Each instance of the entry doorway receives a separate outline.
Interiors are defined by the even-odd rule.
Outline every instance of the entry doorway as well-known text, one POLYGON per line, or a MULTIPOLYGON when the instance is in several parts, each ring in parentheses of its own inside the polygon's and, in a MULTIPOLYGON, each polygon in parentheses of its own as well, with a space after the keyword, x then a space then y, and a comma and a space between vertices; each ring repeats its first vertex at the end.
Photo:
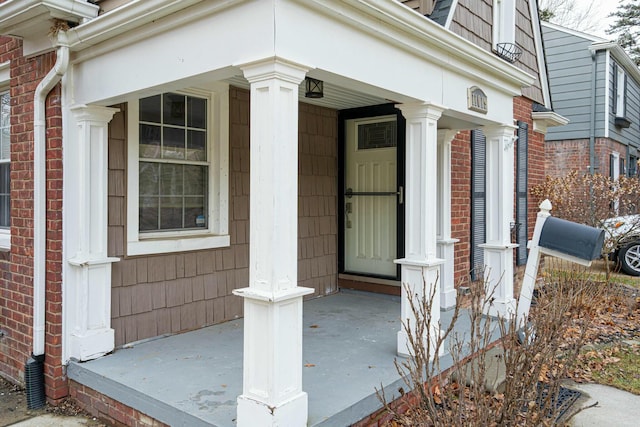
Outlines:
POLYGON ((339 186, 340 225, 340 273, 359 278, 366 282, 366 278, 387 279, 391 281, 399 280, 399 266, 393 262, 404 255, 404 120, 398 110, 391 105, 344 111, 340 115, 340 165, 341 169, 339 186))

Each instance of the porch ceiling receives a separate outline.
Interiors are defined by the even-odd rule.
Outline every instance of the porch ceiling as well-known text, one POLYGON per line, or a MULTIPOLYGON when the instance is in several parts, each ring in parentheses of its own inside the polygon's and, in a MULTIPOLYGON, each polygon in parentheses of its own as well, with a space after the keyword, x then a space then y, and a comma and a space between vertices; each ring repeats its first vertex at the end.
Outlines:
MULTIPOLYGON (((338 110, 390 103, 394 101, 336 85, 329 82, 324 82, 324 98, 305 98, 305 85, 304 81, 300 84, 298 93, 300 102, 338 110)), ((236 76, 226 80, 231 85, 246 89, 250 88, 248 81, 244 77, 236 76)))

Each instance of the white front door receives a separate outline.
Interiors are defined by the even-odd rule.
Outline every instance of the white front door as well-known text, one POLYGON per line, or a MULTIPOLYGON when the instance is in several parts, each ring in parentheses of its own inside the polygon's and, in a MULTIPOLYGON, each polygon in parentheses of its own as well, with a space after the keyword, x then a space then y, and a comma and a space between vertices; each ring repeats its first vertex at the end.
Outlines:
POLYGON ((345 121, 345 152, 344 243, 344 260, 345 272, 379 276, 396 277, 397 268, 393 261, 397 258, 397 209, 400 195, 397 184, 397 124, 395 115, 345 121))

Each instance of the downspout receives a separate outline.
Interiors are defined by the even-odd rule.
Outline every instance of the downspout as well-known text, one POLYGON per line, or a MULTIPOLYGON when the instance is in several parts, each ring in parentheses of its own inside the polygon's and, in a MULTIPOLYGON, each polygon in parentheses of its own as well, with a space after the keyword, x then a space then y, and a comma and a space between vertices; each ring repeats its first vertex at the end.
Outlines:
POLYGON ((591 90, 590 124, 589 135, 589 172, 592 176, 595 172, 595 128, 596 106, 596 70, 597 64, 596 57, 597 51, 593 50, 591 53, 592 63, 591 90))
POLYGON ((25 380, 27 388, 27 399, 28 407, 32 409, 42 407, 45 403, 44 380, 45 328, 46 298, 46 109, 45 105, 47 96, 54 87, 60 82, 68 67, 69 61, 69 46, 66 33, 61 31, 57 33, 56 50, 56 62, 53 67, 38 85, 34 95, 34 162, 33 223, 34 228, 33 245, 33 355, 27 362, 25 373, 25 380))

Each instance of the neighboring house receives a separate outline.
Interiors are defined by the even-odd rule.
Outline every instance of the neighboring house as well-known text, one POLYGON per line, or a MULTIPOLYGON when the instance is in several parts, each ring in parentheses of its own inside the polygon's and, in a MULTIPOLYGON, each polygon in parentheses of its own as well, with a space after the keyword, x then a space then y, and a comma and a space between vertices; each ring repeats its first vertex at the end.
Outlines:
MULTIPOLYGON (((418 291, 425 282, 440 288, 442 308, 455 305, 455 284, 483 265, 488 286, 497 288, 489 314, 505 314, 514 307, 513 282, 514 262, 523 263, 537 208, 527 195, 527 187, 543 181, 545 130, 564 121, 550 110, 536 2, 521 0, 398 1, 276 0, 248 1, 4 0, 0 10, 0 80, 2 91, 0 212, 2 247, 0 302, 0 374, 24 382, 25 368, 44 369, 46 397, 55 402, 79 384, 67 381, 64 368, 71 359, 82 361, 98 358, 131 342, 206 326, 245 316, 244 393, 238 399, 238 425, 305 425, 307 399, 301 385, 301 329, 303 296, 326 296, 344 287, 400 294, 400 282, 418 291), (264 358, 255 343, 275 341, 285 358, 264 358), (280 381, 282 372, 291 372, 286 384, 280 381), (262 377, 248 374, 266 371, 267 387, 262 377)), ((398 354, 407 354, 406 333, 398 331, 398 354)), ((402 318, 409 317, 408 296, 402 290, 402 318)))
POLYGON ((623 49, 616 43, 591 35, 548 23, 542 23, 545 51, 547 59, 549 83, 554 110, 571 121, 567 124, 550 129, 546 136, 546 172, 552 176, 563 176, 573 169, 583 173, 598 173, 614 179, 621 175, 634 176, 638 175, 638 167, 640 140, 640 71, 623 49))

